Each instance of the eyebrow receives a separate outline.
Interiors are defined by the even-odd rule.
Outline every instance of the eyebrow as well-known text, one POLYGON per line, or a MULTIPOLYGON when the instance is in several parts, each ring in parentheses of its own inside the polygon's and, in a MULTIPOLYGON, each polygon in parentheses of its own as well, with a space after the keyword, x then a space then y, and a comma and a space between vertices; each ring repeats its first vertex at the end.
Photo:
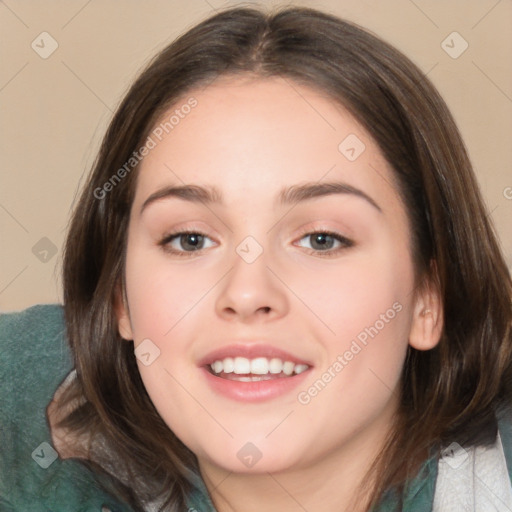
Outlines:
MULTIPOLYGON (((278 193, 278 202, 282 205, 296 204, 303 201, 335 194, 344 194, 353 195, 364 200, 380 212, 382 213, 380 206, 367 194, 361 190, 351 185, 340 182, 313 182, 284 188, 278 193)), ((175 197, 191 202, 211 204, 212 203, 222 204, 223 201, 221 192, 215 186, 183 185, 178 186, 168 186, 158 190, 150 195, 144 202, 140 210, 140 215, 151 204, 160 200, 175 197)))

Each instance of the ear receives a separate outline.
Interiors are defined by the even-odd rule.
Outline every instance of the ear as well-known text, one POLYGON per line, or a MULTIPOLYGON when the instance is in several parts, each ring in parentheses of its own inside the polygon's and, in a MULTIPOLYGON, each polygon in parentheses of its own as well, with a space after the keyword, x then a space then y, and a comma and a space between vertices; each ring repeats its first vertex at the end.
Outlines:
POLYGON ((414 348, 418 350, 429 350, 435 347, 439 343, 443 329, 444 322, 443 303, 437 277, 437 269, 434 261, 431 265, 430 275, 426 276, 421 286, 416 293, 412 323, 409 338, 409 344, 414 348))
POLYGON ((117 321, 119 335, 126 340, 133 340, 133 332, 130 319, 128 306, 126 297, 121 283, 116 284, 115 294, 114 309, 117 321))

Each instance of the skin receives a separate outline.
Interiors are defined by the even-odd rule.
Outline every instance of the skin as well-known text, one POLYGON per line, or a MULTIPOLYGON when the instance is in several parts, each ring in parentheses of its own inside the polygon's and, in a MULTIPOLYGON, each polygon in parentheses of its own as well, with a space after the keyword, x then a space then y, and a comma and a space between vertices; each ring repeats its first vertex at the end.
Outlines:
MULTIPOLYGON (((438 344, 443 321, 438 296, 430 287, 417 288, 411 254, 409 221, 393 181, 393 173, 367 132, 342 108, 320 92, 279 78, 267 79, 227 77, 192 93, 199 103, 142 161, 130 217, 126 261, 126 299, 118 298, 117 313, 120 335, 137 346, 148 337, 161 353, 148 367, 137 361, 147 392, 166 423, 197 456, 202 476, 218 511, 365 510, 361 501, 350 503, 391 427, 398 402, 397 387, 408 344, 422 351, 438 344), (262 403, 242 403, 217 394, 205 382, 198 367, 199 358, 237 338, 250 343, 261 340, 311 362, 313 367, 298 389, 262 403), (402 308, 308 404, 301 404, 296 397, 321 377, 365 328, 371 326, 397 302, 402 308), (276 199, 282 187, 337 180, 358 188, 373 199, 380 209, 354 194, 333 194, 282 206, 276 199), (190 202, 173 196, 161 199, 140 210, 147 198, 162 187, 182 184, 213 185, 222 193, 223 203, 190 202), (207 235, 204 248, 180 257, 159 245, 166 234, 186 228, 207 235), (329 257, 306 233, 331 230, 354 242, 350 247, 336 242, 329 257), (366 145, 364 152, 352 163, 337 148, 349 134, 355 134, 366 145), (249 234, 261 245, 263 253, 250 265, 235 250, 249 234), (236 455, 248 441, 261 451, 261 459, 250 469, 236 455)), ((167 246, 185 252, 179 238, 167 246)))

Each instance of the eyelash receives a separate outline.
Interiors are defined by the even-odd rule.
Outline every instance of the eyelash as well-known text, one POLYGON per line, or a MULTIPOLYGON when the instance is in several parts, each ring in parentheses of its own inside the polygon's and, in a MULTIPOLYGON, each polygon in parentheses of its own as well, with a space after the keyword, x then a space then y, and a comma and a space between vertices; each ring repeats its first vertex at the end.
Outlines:
POLYGON ((354 246, 354 242, 351 240, 336 232, 328 230, 323 229, 313 230, 306 229, 301 232, 300 236, 299 241, 308 236, 312 236, 318 234, 322 234, 331 237, 337 241, 342 245, 335 249, 331 249, 324 251, 317 250, 313 249, 309 249, 308 253, 313 255, 328 258, 337 256, 341 252, 353 246, 354 246))
MULTIPOLYGON (((316 256, 325 257, 332 257, 337 255, 342 251, 354 246, 354 242, 336 232, 325 230, 316 230, 312 231, 308 230, 304 230, 300 235, 299 241, 308 236, 312 236, 318 234, 322 234, 331 237, 340 243, 341 247, 324 251, 310 249, 308 253, 316 256)), ((166 252, 181 257, 189 257, 196 253, 200 253, 205 249, 200 249, 192 251, 181 251, 170 248, 170 243, 174 240, 184 235, 198 235, 204 238, 209 238, 207 235, 200 231, 194 230, 181 230, 165 235, 161 241, 157 244, 166 252)))
POLYGON ((208 236, 200 231, 194 230, 181 230, 168 234, 160 241, 158 245, 162 247, 165 252, 182 257, 189 257, 195 253, 199 253, 203 251, 201 249, 194 251, 178 251, 171 248, 169 244, 175 239, 187 234, 190 235, 192 234, 201 236, 205 238, 209 238, 208 236))

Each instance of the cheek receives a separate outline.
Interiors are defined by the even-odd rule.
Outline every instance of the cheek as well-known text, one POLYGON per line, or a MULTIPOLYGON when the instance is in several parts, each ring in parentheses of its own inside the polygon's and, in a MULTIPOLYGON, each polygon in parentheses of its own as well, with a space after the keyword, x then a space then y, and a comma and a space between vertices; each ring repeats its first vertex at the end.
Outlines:
POLYGON ((302 386, 297 397, 301 413, 325 435, 327 445, 331 437, 347 438, 381 418, 387 417, 397 405, 398 395, 395 391, 399 383, 408 344, 408 334, 410 326, 410 292, 406 282, 413 278, 407 267, 399 268, 382 260, 378 266, 370 263, 340 271, 336 281, 333 277, 328 287, 324 287, 324 302, 326 306, 322 311, 322 319, 335 333, 323 330, 324 356, 314 376, 302 386))
POLYGON ((130 315, 135 341, 148 337, 157 340, 166 338, 184 318, 188 316, 201 301, 219 278, 218 271, 206 268, 202 268, 200 272, 194 270, 193 264, 185 263, 181 265, 170 265, 163 254, 156 251, 139 250, 134 246, 128 253, 126 264, 126 285, 128 301, 130 308, 130 315))
POLYGON ((312 397, 304 387, 303 402, 316 401, 314 410, 329 409, 329 403, 337 403, 353 411, 356 418, 370 415, 388 401, 399 380, 407 348, 412 314, 412 294, 414 282, 413 266, 408 251, 390 243, 385 250, 347 258, 334 269, 324 268, 303 284, 302 293, 309 298, 308 304, 326 327, 318 326, 318 332, 323 329, 324 356, 319 369, 321 383, 308 382, 309 386, 313 385, 322 390, 316 399, 316 389, 312 389, 312 397))
POLYGON ((293 288, 309 308, 326 327, 325 334, 336 350, 343 350, 348 340, 359 337, 364 341, 368 329, 375 326, 379 332, 387 331, 394 340, 400 334, 402 340, 406 334, 414 280, 412 263, 407 251, 389 247, 385 250, 350 255, 335 264, 317 265, 315 269, 306 269, 294 278, 290 276, 288 282, 293 282, 293 288))
POLYGON ((126 286, 136 353, 140 345, 139 353, 150 352, 149 365, 143 357, 137 360, 138 368, 145 387, 154 405, 164 420, 171 428, 180 432, 180 438, 187 439, 187 424, 181 425, 183 417, 201 416, 204 412, 188 393, 196 394, 194 387, 197 377, 191 349, 194 337, 204 324, 205 306, 210 305, 208 293, 220 278, 218 270, 203 267, 200 272, 194 269, 192 265, 170 265, 164 256, 153 251, 141 250, 134 244, 128 252, 126 263, 126 286))

